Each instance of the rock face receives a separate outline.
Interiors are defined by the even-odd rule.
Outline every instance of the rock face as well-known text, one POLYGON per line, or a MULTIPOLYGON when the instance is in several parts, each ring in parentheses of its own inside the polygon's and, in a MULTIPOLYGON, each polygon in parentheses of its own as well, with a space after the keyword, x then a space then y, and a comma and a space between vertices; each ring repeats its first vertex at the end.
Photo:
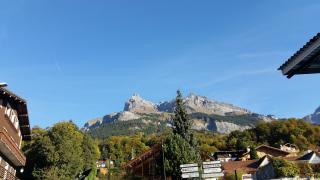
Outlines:
POLYGON ((102 124, 103 120, 103 118, 96 118, 91 120, 90 120, 86 123, 85 124, 83 128, 85 130, 90 130, 88 129, 93 128, 97 127, 102 124))
MULTIPOLYGON (((194 94, 191 94, 183 99, 188 113, 191 114, 198 114, 196 118, 192 118, 193 122, 193 129, 216 131, 222 133, 229 133, 235 130, 242 130, 250 128, 255 124, 257 120, 267 121, 273 120, 270 117, 250 112, 249 110, 229 104, 216 101, 203 96, 199 96, 194 94), (243 116, 251 118, 251 120, 243 122, 243 116), (213 118, 208 118, 212 115, 217 115, 213 118)), ((84 125, 84 130, 89 130, 100 126, 104 124, 120 122, 124 122, 132 120, 136 120, 140 119, 142 124, 148 124, 145 118, 153 119, 156 127, 157 121, 167 121, 168 125, 170 122, 171 116, 175 108, 175 100, 166 101, 156 104, 142 98, 137 94, 135 94, 125 103, 123 111, 107 115, 101 118, 97 118, 89 121, 84 125)))
MULTIPOLYGON (((235 106, 231 104, 224 103, 213 100, 210 100, 208 97, 196 95, 192 93, 190 95, 185 98, 184 97, 184 102, 189 113, 199 112, 209 114, 226 115, 235 114, 233 115, 252 114, 249 110, 235 106)), ((167 101, 159 103, 157 106, 158 111, 163 112, 174 112, 175 102, 176 101, 172 100, 171 101, 167 101)))
POLYGON ((231 104, 223 103, 208 99, 207 97, 202 96, 198 96, 194 94, 190 94, 189 96, 185 98, 185 102, 188 110, 190 113, 195 112, 199 112, 209 114, 224 115, 233 114, 238 115, 247 114, 251 113, 251 112, 243 108, 238 107, 231 104))
POLYGON ((126 111, 138 113, 148 113, 157 112, 157 108, 155 104, 149 101, 142 99, 138 94, 134 94, 125 104, 124 109, 124 111, 126 111))
POLYGON ((309 115, 303 118, 306 119, 304 120, 311 122, 311 123, 320 124, 320 107, 318 107, 313 114, 309 115))
POLYGON ((215 122, 217 130, 216 131, 220 133, 223 133, 228 134, 232 132, 232 131, 239 130, 241 131, 252 128, 252 126, 246 126, 248 125, 242 126, 238 125, 233 123, 220 121, 217 121, 215 122))
POLYGON ((129 111, 124 111, 122 112, 121 112, 117 114, 118 116, 118 121, 127 121, 137 119, 141 118, 140 117, 139 115, 129 111))

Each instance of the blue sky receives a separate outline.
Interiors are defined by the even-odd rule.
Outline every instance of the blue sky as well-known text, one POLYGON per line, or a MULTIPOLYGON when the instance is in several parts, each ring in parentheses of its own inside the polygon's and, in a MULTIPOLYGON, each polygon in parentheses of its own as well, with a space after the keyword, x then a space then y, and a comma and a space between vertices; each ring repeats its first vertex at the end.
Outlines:
POLYGON ((253 1, 196 1, 184 0, 178 1, 168 0, 156 1, 126 0, 69 1, 61 0, 17 1, 5 0, 0 2, 0 80, 8 83, 10 89, 25 98, 28 102, 31 125, 49 126, 61 120, 71 119, 80 126, 90 119, 123 109, 124 103, 135 91, 146 99, 157 102, 174 98, 176 89, 182 89, 185 95, 191 92, 240 106, 262 114, 273 114, 279 117, 301 117, 314 111, 320 104, 319 83, 320 75, 312 75, 296 76, 288 80, 276 69, 307 41, 319 31, 320 25, 316 20, 320 7, 320 1, 283 0, 253 1))

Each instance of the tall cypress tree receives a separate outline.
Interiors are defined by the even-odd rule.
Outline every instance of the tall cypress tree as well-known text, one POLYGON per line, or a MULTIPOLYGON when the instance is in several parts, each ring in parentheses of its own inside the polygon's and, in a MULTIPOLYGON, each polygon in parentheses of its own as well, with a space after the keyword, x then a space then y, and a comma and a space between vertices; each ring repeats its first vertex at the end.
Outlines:
POLYGON ((163 148, 164 152, 165 160, 165 167, 167 175, 171 175, 174 179, 181 179, 181 174, 180 165, 187 163, 196 163, 200 160, 200 156, 197 148, 197 144, 195 139, 191 131, 191 127, 192 123, 188 116, 182 96, 181 92, 177 90, 176 105, 173 120, 173 134, 171 134, 165 139, 163 148))
POLYGON ((186 110, 185 105, 183 101, 182 93, 178 90, 177 92, 176 101, 176 107, 174 112, 173 125, 174 125, 173 132, 176 134, 178 134, 187 141, 190 142, 190 134, 191 122, 189 118, 188 117, 186 110))

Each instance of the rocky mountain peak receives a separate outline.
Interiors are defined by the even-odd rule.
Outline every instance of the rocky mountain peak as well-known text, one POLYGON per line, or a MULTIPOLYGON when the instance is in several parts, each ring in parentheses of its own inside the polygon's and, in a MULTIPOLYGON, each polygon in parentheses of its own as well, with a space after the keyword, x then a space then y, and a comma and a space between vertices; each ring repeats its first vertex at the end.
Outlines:
POLYGON ((251 114, 251 112, 246 109, 235 106, 231 104, 223 103, 213 100, 210 99, 204 96, 200 96, 193 93, 189 93, 191 94, 185 98, 185 102, 187 107, 189 111, 194 112, 200 112, 210 114, 226 115, 231 114, 241 115, 242 114, 251 114))
POLYGON ((320 124, 320 105, 315 111, 314 113, 309 115, 303 118, 306 119, 304 120, 311 122, 311 123, 320 124))
MULTIPOLYGON (((210 99, 204 96, 197 95, 191 92, 188 96, 183 98, 187 111, 192 117, 194 129, 203 130, 212 130, 223 133, 228 133, 234 130, 243 130, 251 127, 259 121, 269 121, 273 119, 270 117, 257 114, 240 107, 210 99)), ((147 127, 152 124, 152 121, 165 121, 170 124, 171 115, 174 111, 176 104, 174 99, 168 101, 164 101, 157 104, 144 99, 136 93, 125 102, 123 111, 106 115, 105 116, 88 121, 84 126, 84 130, 88 130, 103 126, 100 125, 111 123, 124 123, 132 120, 141 121, 141 123, 147 127)), ((318 111, 320 112, 320 107, 318 111)))
POLYGON ((155 104, 142 98, 136 93, 125 103, 124 110, 125 111, 140 113, 144 113, 157 112, 157 108, 155 104))

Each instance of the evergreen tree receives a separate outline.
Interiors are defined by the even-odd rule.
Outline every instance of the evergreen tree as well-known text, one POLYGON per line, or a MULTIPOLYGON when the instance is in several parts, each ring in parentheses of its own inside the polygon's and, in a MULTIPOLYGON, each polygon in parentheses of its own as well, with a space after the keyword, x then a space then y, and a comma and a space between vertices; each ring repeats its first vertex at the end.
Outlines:
POLYGON ((195 146, 194 141, 193 135, 190 131, 192 123, 188 116, 183 99, 182 94, 178 89, 177 94, 175 102, 176 100, 176 106, 174 111, 173 124, 173 133, 180 135, 183 138, 190 144, 195 146))
POLYGON ((197 146, 197 143, 191 131, 191 127, 192 123, 187 114, 184 102, 183 101, 182 95, 180 91, 177 91, 176 103, 176 107, 174 112, 173 123, 173 133, 169 135, 166 139, 164 143, 163 149, 165 158, 165 162, 164 164, 167 174, 167 175, 171 175, 174 179, 180 179, 181 174, 180 165, 187 163, 199 163, 200 157, 197 146))
POLYGON ((181 173, 180 166, 181 164, 192 163, 198 163, 199 159, 199 156, 197 151, 196 148, 192 147, 186 140, 179 135, 177 134, 172 134, 165 140, 163 148, 165 156, 165 166, 166 174, 172 176, 173 179, 180 179, 181 173))
POLYGON ((251 146, 250 149, 250 158, 251 160, 258 159, 259 158, 255 147, 251 146))

